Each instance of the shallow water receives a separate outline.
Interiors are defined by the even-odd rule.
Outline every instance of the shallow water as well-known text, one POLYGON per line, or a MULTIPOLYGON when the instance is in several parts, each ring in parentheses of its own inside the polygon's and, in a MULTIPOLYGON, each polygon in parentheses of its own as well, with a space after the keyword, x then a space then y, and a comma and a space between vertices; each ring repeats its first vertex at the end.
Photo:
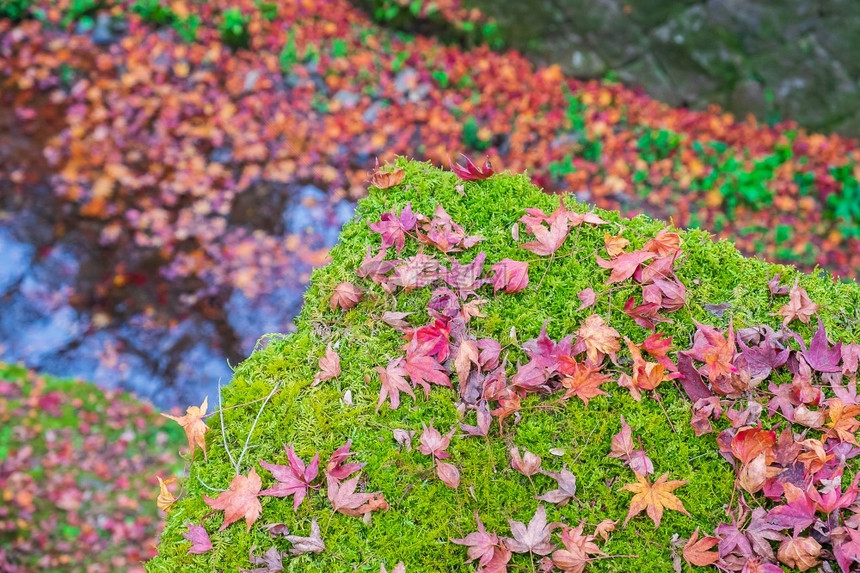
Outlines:
MULTIPOLYGON (((241 290, 220 288, 203 301, 190 306, 180 301, 199 286, 185 280, 171 280, 163 265, 152 262, 142 252, 131 253, 100 245, 90 224, 68 213, 43 182, 23 187, 0 179, 0 360, 22 363, 46 373, 83 378, 105 387, 129 390, 163 408, 200 403, 205 395, 216 401, 216 384, 229 382, 232 365, 249 355, 261 334, 290 331, 313 265, 297 252, 287 252, 289 272, 252 297, 241 290), (118 284, 115 276, 118 263, 128 270, 118 284)), ((257 195, 250 211, 238 200, 235 207, 246 211, 231 219, 231 225, 252 229, 262 225, 274 237, 300 236, 301 245, 315 249, 329 248, 336 242, 339 229, 353 214, 354 204, 346 200, 331 201, 321 189, 308 185, 257 195)))

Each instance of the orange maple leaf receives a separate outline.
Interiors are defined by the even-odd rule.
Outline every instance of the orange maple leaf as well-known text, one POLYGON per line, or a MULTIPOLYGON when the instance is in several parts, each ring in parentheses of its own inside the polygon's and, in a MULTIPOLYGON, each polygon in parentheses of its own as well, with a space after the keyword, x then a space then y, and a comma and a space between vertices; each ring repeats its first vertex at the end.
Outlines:
POLYGON ((586 350, 588 361, 594 364, 599 364, 602 360, 605 354, 613 355, 620 350, 620 334, 613 328, 607 325, 599 315, 593 314, 586 319, 584 323, 577 332, 580 341, 584 343, 586 350))
POLYGON ((189 452, 192 458, 195 450, 195 446, 199 446, 204 451, 204 458, 208 459, 206 449, 205 435, 209 430, 204 420, 208 406, 208 397, 205 398, 200 407, 194 406, 187 407, 185 416, 178 417, 163 413, 161 415, 167 418, 173 420, 183 427, 187 437, 189 448, 189 452))
POLYGON ((699 532, 697 528, 683 548, 682 553, 684 558, 689 564, 701 567, 704 567, 712 564, 719 560, 720 555, 715 551, 710 550, 720 542, 719 538, 711 536, 704 536, 698 540, 699 532))
POLYGON ((621 488, 625 491, 629 491, 635 494, 631 501, 629 511, 624 522, 625 527, 631 518, 644 510, 654 523, 655 528, 659 528, 664 508, 677 511, 690 516, 680 499, 670 492, 688 483, 680 480, 667 481, 668 471, 652 484, 642 475, 635 473, 637 482, 628 484, 621 488))
POLYGON ((594 366, 590 363, 579 363, 575 359, 568 357, 561 357, 565 363, 562 367, 562 372, 567 376, 561 380, 561 384, 568 390, 562 398, 564 400, 574 396, 580 398, 587 406, 590 399, 600 395, 608 395, 598 387, 610 379, 610 375, 600 374, 600 368, 594 366))
POLYGON ((248 532, 263 510, 258 498, 262 484, 261 479, 253 467, 247 476, 236 475, 231 482, 228 490, 221 493, 214 500, 204 495, 204 500, 211 508, 225 511, 224 521, 219 530, 223 530, 232 523, 244 517, 248 532))
POLYGON ((828 414, 829 421, 827 423, 828 428, 826 435, 837 439, 842 442, 848 442, 856 446, 858 445, 854 434, 860 427, 860 422, 855 418, 860 412, 860 405, 845 406, 843 402, 838 398, 833 398, 828 403, 829 407, 828 414))

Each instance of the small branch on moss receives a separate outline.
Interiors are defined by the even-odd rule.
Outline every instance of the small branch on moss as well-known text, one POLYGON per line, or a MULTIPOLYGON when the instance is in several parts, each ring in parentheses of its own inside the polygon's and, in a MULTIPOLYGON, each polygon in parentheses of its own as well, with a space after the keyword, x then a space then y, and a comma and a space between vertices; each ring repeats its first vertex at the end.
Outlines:
POLYGON ((212 487, 207 484, 201 479, 199 475, 197 476, 196 477, 197 481, 206 488, 212 491, 223 492, 228 490, 225 489, 221 489, 212 487))
POLYGON ((669 416, 662 403, 662 399, 658 393, 654 392, 654 398, 660 407, 673 433, 678 434, 669 416))
POLYGON ((226 434, 226 428, 224 423, 223 412, 224 410, 222 402, 222 394, 220 380, 219 378, 218 386, 219 412, 223 445, 230 461, 235 471, 235 475, 239 475, 239 467, 234 459, 227 443, 226 434))
POLYGON ((241 452, 236 466, 237 474, 240 473, 239 468, 241 467, 242 461, 249 448, 249 443, 258 421, 267 403, 274 394, 280 385, 280 381, 275 383, 272 389, 261 406, 253 422, 246 438, 245 443, 241 452))
MULTIPOLYGON (((219 410, 211 412, 203 417, 206 418, 218 414, 223 411, 227 411, 238 408, 254 404, 259 402, 265 400, 265 397, 262 397, 255 400, 248 402, 231 406, 224 408, 219 408, 219 410)), ((219 405, 220 403, 220 395, 219 397, 219 405)), ((219 393, 220 391, 220 385, 219 387, 219 393)))
POLYGON ((538 292, 546 275, 554 260, 555 256, 555 251, 551 255, 543 274, 536 287, 534 292, 538 292))

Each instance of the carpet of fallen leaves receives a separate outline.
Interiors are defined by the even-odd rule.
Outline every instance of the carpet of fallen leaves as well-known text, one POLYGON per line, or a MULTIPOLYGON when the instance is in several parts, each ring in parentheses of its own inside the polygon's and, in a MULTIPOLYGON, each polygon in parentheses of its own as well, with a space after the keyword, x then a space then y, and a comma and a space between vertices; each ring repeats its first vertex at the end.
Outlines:
MULTIPOLYGON (((253 296, 288 268, 292 259, 285 254, 304 246, 284 243, 264 228, 249 229, 230 225, 238 199, 257 185, 312 182, 336 197, 361 197, 366 174, 376 156, 411 155, 445 164, 461 150, 489 155, 497 169, 530 172, 537 183, 549 190, 570 190, 598 206, 628 213, 647 212, 682 225, 702 226, 733 238, 743 251, 810 267, 818 263, 843 275, 853 275, 860 264, 858 158, 855 141, 805 132, 790 124, 771 127, 720 113, 672 109, 622 85, 566 79, 557 67, 537 68, 516 53, 498 53, 479 47, 468 51, 424 37, 407 37, 378 27, 349 3, 302 1, 269 4, 243 0, 159 3, 111 1, 82 13, 75 2, 42 0, 30 9, 38 18, 16 24, 0 19, 3 88, 16 90, 16 112, 23 121, 39 122, 38 96, 66 110, 65 127, 46 143, 44 153, 52 166, 54 191, 79 216, 99 223, 101 245, 154 253, 166 263, 162 273, 175 281, 195 276, 201 283, 184 296, 189 305, 227 284, 253 296), (241 33, 224 31, 235 20, 241 33)), ((453 20, 464 18, 457 3, 437 6, 453 20)), ((26 168, 13 168, 9 176, 26 186, 26 168)))
MULTIPOLYGON (((631 249, 631 233, 605 234, 603 251, 595 254, 596 264, 610 271, 599 293, 590 287, 577 295, 584 308, 599 307, 598 301, 619 285, 636 287, 622 311, 644 330, 642 341, 627 339, 595 312, 559 342, 547 337, 546 324, 538 337, 521 343, 529 361, 515 364, 499 340, 475 337, 469 325, 487 302, 481 291, 513 295, 529 287, 529 259, 489 261, 482 250, 468 263, 459 262, 458 253, 480 248, 483 237, 469 235, 439 204, 432 215, 416 213, 409 203, 367 224, 381 243, 375 255, 370 247, 356 273, 364 283, 341 282, 329 292, 331 310, 346 312, 363 304, 365 292, 375 283, 388 295, 431 288, 425 323, 412 327, 404 313, 385 312, 381 320, 404 335, 403 354, 376 368, 380 387, 377 408, 401 409, 405 395, 415 402, 417 389, 428 397, 436 386, 453 389, 463 415, 475 414, 476 426, 460 423, 445 432, 423 422, 416 450, 429 457, 439 481, 458 490, 462 476, 447 450, 454 439, 503 439, 502 427, 519 422, 523 399, 533 394, 555 402, 598 399, 610 384, 629 391, 635 400, 662 400, 658 391, 676 381, 689 400, 695 434, 709 438, 736 474, 733 497, 725 500, 727 520, 700 538, 698 529, 672 542, 676 572, 683 563, 745 573, 778 573, 788 569, 855 572, 860 561, 860 476, 849 465, 860 453, 856 437, 860 402, 856 389, 860 344, 829 340, 816 303, 799 283, 782 284, 777 274, 765 285, 784 320, 777 330, 766 324, 733 330, 697 323, 691 348, 680 347, 657 328, 688 303, 688 291, 674 271, 685 260, 682 235, 666 227, 637 249, 631 249), (814 322, 819 324, 808 342, 793 330, 794 325, 814 322), (421 244, 417 254, 399 259, 407 240, 421 244)), ((540 456, 512 447, 509 465, 527 479, 540 472, 557 480, 559 488, 534 496, 540 502, 528 524, 509 519, 511 537, 488 532, 476 513, 477 531, 449 542, 468 546, 463 559, 478 562, 478 571, 500 573, 519 566, 513 555, 526 554, 544 572, 582 573, 594 560, 611 559, 595 542, 608 539, 618 523, 609 516, 586 535, 584 521, 578 524, 548 523, 544 503, 563 505, 576 497, 576 479, 565 467, 560 473, 542 470, 540 456)), ((364 463, 349 463, 350 441, 326 457, 319 450, 308 464, 286 444, 287 465, 257 461, 276 481, 267 489, 254 466, 243 476, 240 457, 228 490, 204 501, 215 511, 225 511, 220 531, 243 519, 247 531, 265 514, 259 497, 293 498, 294 511, 308 498, 325 495, 333 511, 369 520, 369 513, 390 508, 381 492, 356 492, 364 463)), ((654 464, 623 417, 606 455, 626 465, 632 475, 616 489, 633 494, 622 528, 643 511, 658 529, 665 510, 688 514, 680 490, 688 482, 654 474, 654 464)), ((521 250, 550 259, 584 227, 611 227, 598 213, 569 210, 562 201, 553 213, 527 208, 510 234, 521 250)), ((272 537, 286 536, 292 550, 282 554, 275 546, 250 559, 257 572, 282 571, 284 557, 328 550, 315 520, 309 537, 290 535, 283 523, 265 524, 272 537)), ((190 449, 205 448, 205 404, 177 420, 186 429, 190 449)), ((341 375, 340 357, 329 344, 312 385, 323 384, 341 375)), ((204 554, 213 547, 207 530, 188 522, 189 553, 204 554)), ((370 179, 382 189, 409 182, 403 169, 377 168, 370 179)), ((459 179, 472 181, 493 177, 491 165, 455 167, 459 179)), ((414 434, 395 429, 393 439, 409 448, 414 434)), ((714 307, 709 311, 717 317, 728 309, 714 307)))
POLYGON ((151 494, 157 484, 155 474, 172 473, 182 467, 176 450, 183 437, 150 407, 122 394, 104 391, 83 382, 65 382, 43 377, 19 367, 0 363, 0 548, 0 572, 21 573, 34 571, 143 572, 142 562, 153 557, 161 524, 151 494))

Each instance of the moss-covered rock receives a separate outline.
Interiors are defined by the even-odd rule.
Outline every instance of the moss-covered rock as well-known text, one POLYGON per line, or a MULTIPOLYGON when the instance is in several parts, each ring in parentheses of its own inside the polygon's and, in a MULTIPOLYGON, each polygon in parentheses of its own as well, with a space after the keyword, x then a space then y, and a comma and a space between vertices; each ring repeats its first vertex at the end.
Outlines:
MULTIPOLYGON (((367 226, 384 212, 411 204, 415 212, 431 215, 439 204, 470 234, 485 237, 480 244, 456 256, 465 263, 485 251, 486 268, 504 258, 529 261, 530 286, 516 295, 493 294, 491 285, 482 287, 484 317, 474 318, 468 326, 477 338, 490 337, 502 343, 511 373, 517 361, 523 362, 522 342, 537 337, 545 320, 553 341, 575 332, 587 316, 598 312, 621 334, 639 343, 649 334, 621 311, 627 299, 641 290, 627 281, 583 311, 576 295, 589 286, 602 293, 609 272, 597 265, 595 254, 604 256, 604 232, 621 232, 637 249, 666 225, 643 217, 626 220, 611 212, 596 211, 609 224, 577 227, 553 257, 539 257, 520 248, 510 229, 530 206, 552 212, 560 199, 540 192, 525 176, 502 175, 463 184, 452 174, 423 163, 400 161, 406 178, 395 188, 371 191, 342 233, 329 265, 315 272, 294 335, 266 337, 259 349, 236 369, 232 383, 223 389, 224 437, 216 417, 210 419, 208 462, 199 456, 192 465, 182 496, 170 513, 158 556, 147 565, 151 573, 186 571, 234 571, 250 567, 248 555, 275 546, 285 552, 291 545, 263 528, 265 524, 284 523, 293 534, 308 535, 312 518, 320 523, 327 551, 285 559, 285 570, 306 572, 377 571, 403 560, 409 572, 470 571, 464 547, 449 542, 476 530, 475 511, 490 530, 509 535, 508 518, 528 522, 539 504, 534 497, 557 486, 546 474, 528 479, 510 467, 509 449, 516 445, 542 456, 545 470, 571 469, 578 479, 577 499, 561 508, 545 503, 550 521, 597 524, 604 519, 624 520, 632 496, 620 488, 633 480, 632 472, 607 454, 624 415, 654 463, 656 474, 689 483, 675 491, 691 515, 667 511, 658 530, 643 514, 616 530, 602 549, 617 557, 594 562, 591 571, 672 571, 672 536, 688 537, 697 527, 710 532, 725 516, 724 505, 731 501, 735 474, 716 448, 714 434, 696 438, 690 425, 690 400, 670 382, 660 386, 661 403, 651 398, 635 402, 628 391, 607 383, 608 396, 593 397, 587 407, 579 400, 560 401, 533 395, 523 398, 520 423, 493 424, 488 440, 455 435, 448 450, 463 479, 458 489, 450 489, 435 477, 431 457, 398 446, 391 431, 402 429, 420 434, 424 423, 446 431, 461 421, 456 390, 435 386, 427 399, 418 391, 415 400, 405 395, 399 409, 376 409, 380 383, 376 368, 403 354, 403 336, 380 319, 385 311, 412 312, 406 319, 414 326, 426 324, 430 287, 392 295, 355 274, 368 248, 377 249, 381 240, 367 226), (235 473, 224 442, 236 457, 254 426, 240 469, 243 474, 254 468, 269 488, 275 481, 257 460, 285 464, 284 444, 294 444, 297 454, 307 462, 319 450, 323 459, 349 439, 355 460, 364 463, 362 490, 383 492, 390 510, 373 513, 370 522, 333 512, 322 490, 313 491, 296 512, 290 500, 262 496, 262 516, 248 532, 241 521, 219 532, 224 513, 212 513, 202 498, 228 486, 235 473), (353 282, 365 290, 363 301, 349 311, 333 310, 328 299, 341 281, 353 282), (211 534, 214 550, 200 555, 189 555, 185 524, 201 522, 211 534), (335 379, 311 386, 328 343, 339 353, 343 372, 335 379), (280 384, 253 426, 262 402, 276 384, 280 384)), ((690 348, 697 321, 725 328, 781 323, 775 313, 787 300, 771 295, 766 282, 778 271, 784 283, 798 279, 815 303, 832 339, 860 341, 860 287, 834 281, 824 274, 802 276, 793 269, 742 257, 729 242, 714 242, 706 232, 685 230, 681 232, 683 255, 675 270, 688 290, 686 306, 668 315, 673 322, 659 324, 659 331, 673 336, 677 348, 690 348), (705 308, 706 304, 730 304, 721 318, 705 308)), ((534 570, 527 555, 514 555, 511 570, 534 570)), ((420 246, 409 239, 401 256, 415 255, 420 246)), ((567 208, 584 213, 588 208, 565 196, 567 208)), ((801 323, 796 331, 809 340, 812 328, 801 323)), ((467 411, 465 421, 473 425, 476 413, 467 411)))

